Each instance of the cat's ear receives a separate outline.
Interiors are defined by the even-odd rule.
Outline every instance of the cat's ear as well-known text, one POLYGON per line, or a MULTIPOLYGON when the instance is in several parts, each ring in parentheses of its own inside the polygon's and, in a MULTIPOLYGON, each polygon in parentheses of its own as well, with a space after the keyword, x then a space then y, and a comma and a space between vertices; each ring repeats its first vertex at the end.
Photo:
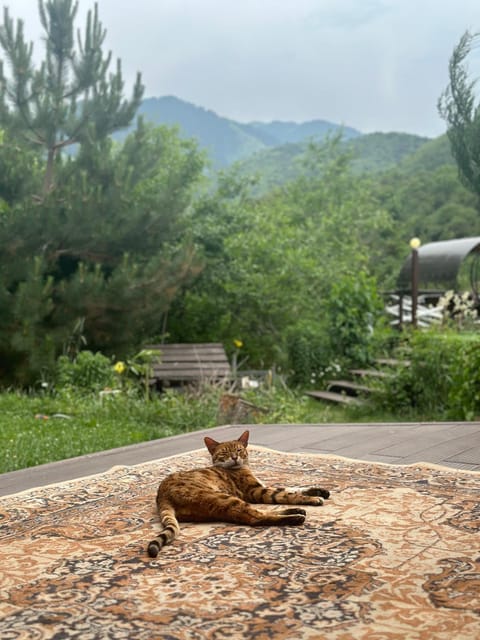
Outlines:
POLYGON ((219 443, 213 439, 209 437, 204 437, 204 442, 210 454, 213 455, 214 450, 215 450, 219 443))
POLYGON ((249 435, 249 431, 247 429, 238 439, 239 442, 246 448, 248 444, 249 435))

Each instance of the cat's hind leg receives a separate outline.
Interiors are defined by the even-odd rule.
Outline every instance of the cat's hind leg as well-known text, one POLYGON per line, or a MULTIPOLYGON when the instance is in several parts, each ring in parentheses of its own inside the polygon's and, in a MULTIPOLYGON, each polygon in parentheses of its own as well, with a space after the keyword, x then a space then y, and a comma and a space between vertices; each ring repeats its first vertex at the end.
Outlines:
POLYGON ((215 498, 215 503, 210 506, 208 515, 208 519, 252 526, 268 526, 275 525, 279 526, 292 525, 300 525, 304 523, 306 514, 306 510, 299 508, 295 508, 276 511, 263 511, 255 508, 250 504, 239 498, 231 496, 227 494, 217 494, 215 498))
POLYGON ((306 516, 306 510, 299 508, 292 508, 288 509, 275 511, 265 511, 255 510, 258 514, 255 518, 255 520, 249 523, 252 526, 296 526, 304 524, 306 516))

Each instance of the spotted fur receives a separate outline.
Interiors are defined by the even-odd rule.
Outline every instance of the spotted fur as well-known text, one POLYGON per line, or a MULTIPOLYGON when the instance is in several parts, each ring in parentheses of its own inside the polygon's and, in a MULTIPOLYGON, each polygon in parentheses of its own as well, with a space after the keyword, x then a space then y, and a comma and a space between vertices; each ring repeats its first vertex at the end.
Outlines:
POLYGON ((179 522, 185 521, 196 522, 220 521, 253 526, 284 525, 300 525, 304 523, 306 511, 297 507, 275 511, 262 511, 251 506, 251 504, 275 504, 320 506, 329 495, 329 491, 315 487, 300 489, 272 488, 264 486, 249 469, 247 448, 249 432, 245 431, 238 440, 220 443, 206 436, 204 440, 207 448, 212 457, 212 467, 173 473, 165 478, 159 486, 156 502, 162 529, 156 538, 148 544, 148 553, 150 557, 155 558, 162 547, 173 542, 180 532, 179 522))

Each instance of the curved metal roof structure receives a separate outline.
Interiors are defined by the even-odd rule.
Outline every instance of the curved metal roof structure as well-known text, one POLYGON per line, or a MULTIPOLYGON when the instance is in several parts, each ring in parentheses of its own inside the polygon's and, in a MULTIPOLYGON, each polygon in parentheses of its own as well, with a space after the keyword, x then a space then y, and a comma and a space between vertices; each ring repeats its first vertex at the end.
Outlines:
MULTIPOLYGON (((418 282, 420 288, 455 289, 457 284, 457 276, 463 261, 472 253, 480 253, 480 236, 428 243, 418 248, 419 267, 418 282)), ((397 283, 399 288, 408 292, 411 288, 411 262, 412 258, 411 253, 404 263, 400 272, 397 283)), ((472 289, 476 289, 475 284, 472 277, 472 289)))

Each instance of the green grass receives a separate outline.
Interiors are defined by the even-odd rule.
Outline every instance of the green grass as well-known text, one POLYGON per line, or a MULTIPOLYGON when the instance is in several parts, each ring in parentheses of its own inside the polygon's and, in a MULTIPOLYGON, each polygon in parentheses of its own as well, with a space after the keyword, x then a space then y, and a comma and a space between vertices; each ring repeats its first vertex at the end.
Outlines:
MULTIPOLYGON (((80 393, 65 390, 57 394, 33 395, 11 392, 0 393, 0 473, 29 467, 45 463, 196 430, 217 426, 218 401, 222 390, 212 388, 196 393, 179 394, 171 392, 155 396, 148 402, 134 394, 102 397, 94 393, 80 393)), ((361 412, 321 403, 291 391, 273 388, 245 395, 249 400, 267 410, 260 420, 265 423, 315 423, 359 421, 389 421, 389 416, 379 416, 378 420, 361 412)))
POLYGON ((206 403, 202 406, 197 406, 195 412, 185 401, 170 397, 146 403, 141 399, 129 397, 108 397, 102 400, 96 395, 61 394, 55 397, 35 397, 11 393, 0 394, 0 447, 3 452, 0 461, 0 472, 23 468, 93 452, 167 436, 213 425, 209 415, 213 408, 206 403), (197 412, 200 423, 194 419, 197 412), (62 414, 69 417, 62 417, 57 414, 62 414))

